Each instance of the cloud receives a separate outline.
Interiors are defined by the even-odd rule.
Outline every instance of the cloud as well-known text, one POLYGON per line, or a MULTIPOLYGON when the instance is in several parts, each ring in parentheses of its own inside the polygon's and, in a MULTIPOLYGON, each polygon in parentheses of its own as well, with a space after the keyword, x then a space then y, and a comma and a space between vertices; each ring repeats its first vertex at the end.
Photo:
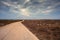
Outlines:
MULTIPOLYGON (((13 3, 12 5, 10 1, 9 3, 7 2, 2 2, 4 5, 5 3, 5 5, 10 7, 10 12, 17 13, 21 14, 19 15, 30 16, 29 13, 29 11, 25 8, 23 8, 23 5, 20 5, 16 3, 18 2, 13 2, 13 3)), ((29 0, 27 0, 27 1, 28 1, 29 0)))
POLYGON ((31 0, 25 0, 25 3, 29 2, 31 0))
POLYGON ((41 13, 48 14, 50 14, 50 12, 54 11, 52 10, 43 10, 45 11, 41 11, 41 13))
POLYGON ((3 1, 1 2, 7 6, 14 6, 8 2, 5 2, 3 1))
POLYGON ((41 13, 45 14, 48 15, 46 14, 51 14, 52 10, 53 11, 55 10, 51 7, 53 6, 48 6, 47 8, 41 11, 41 13))
POLYGON ((48 0, 46 0, 38 0, 38 2, 44 2, 48 0))
POLYGON ((56 6, 60 5, 60 2, 55 0, 18 0, 13 2, 12 0, 10 1, 5 1, 7 2, 3 1, 2 0, 3 5, 4 3, 5 5, 10 7, 9 10, 10 8, 10 12, 15 13, 17 13, 21 15, 29 17, 27 16, 36 16, 37 13, 37 15, 42 14, 51 14, 51 12, 53 12, 56 8, 56 11, 58 7, 56 6))
POLYGON ((26 16, 30 16, 29 13, 30 12, 26 9, 20 9, 20 10, 22 14, 22 15, 26 16))

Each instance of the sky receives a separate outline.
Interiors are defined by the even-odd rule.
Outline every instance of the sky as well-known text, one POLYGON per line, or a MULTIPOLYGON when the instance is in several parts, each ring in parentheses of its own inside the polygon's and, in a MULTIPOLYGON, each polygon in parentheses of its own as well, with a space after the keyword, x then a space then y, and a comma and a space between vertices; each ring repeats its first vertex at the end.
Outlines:
POLYGON ((60 0, 0 0, 0 19, 60 19, 60 0))

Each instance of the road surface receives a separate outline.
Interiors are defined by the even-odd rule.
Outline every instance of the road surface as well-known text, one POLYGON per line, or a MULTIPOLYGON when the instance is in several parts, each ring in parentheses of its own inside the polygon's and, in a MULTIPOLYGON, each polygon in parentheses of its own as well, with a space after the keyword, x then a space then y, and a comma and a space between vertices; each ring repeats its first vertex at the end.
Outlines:
POLYGON ((12 23, 7 25, 0 28, 0 40, 39 40, 33 33, 32 35, 32 31, 31 33, 21 22, 14 22, 16 23, 12 23))

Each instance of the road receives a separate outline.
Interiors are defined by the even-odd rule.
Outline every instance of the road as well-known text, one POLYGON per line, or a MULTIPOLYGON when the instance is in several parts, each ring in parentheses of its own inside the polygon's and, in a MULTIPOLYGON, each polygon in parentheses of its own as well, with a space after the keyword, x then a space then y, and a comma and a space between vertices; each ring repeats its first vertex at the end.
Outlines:
POLYGON ((7 25, 0 28, 0 40, 40 40, 31 32, 20 22, 14 22, 16 23, 12 23, 7 25))

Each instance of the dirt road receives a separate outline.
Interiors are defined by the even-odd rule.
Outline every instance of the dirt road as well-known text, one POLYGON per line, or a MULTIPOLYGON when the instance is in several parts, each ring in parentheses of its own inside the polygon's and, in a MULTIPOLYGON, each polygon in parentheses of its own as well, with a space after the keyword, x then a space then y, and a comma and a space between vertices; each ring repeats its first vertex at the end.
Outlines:
POLYGON ((12 23, 7 25, 0 28, 0 40, 39 40, 36 36, 31 33, 21 22, 14 22, 16 23, 12 23))

